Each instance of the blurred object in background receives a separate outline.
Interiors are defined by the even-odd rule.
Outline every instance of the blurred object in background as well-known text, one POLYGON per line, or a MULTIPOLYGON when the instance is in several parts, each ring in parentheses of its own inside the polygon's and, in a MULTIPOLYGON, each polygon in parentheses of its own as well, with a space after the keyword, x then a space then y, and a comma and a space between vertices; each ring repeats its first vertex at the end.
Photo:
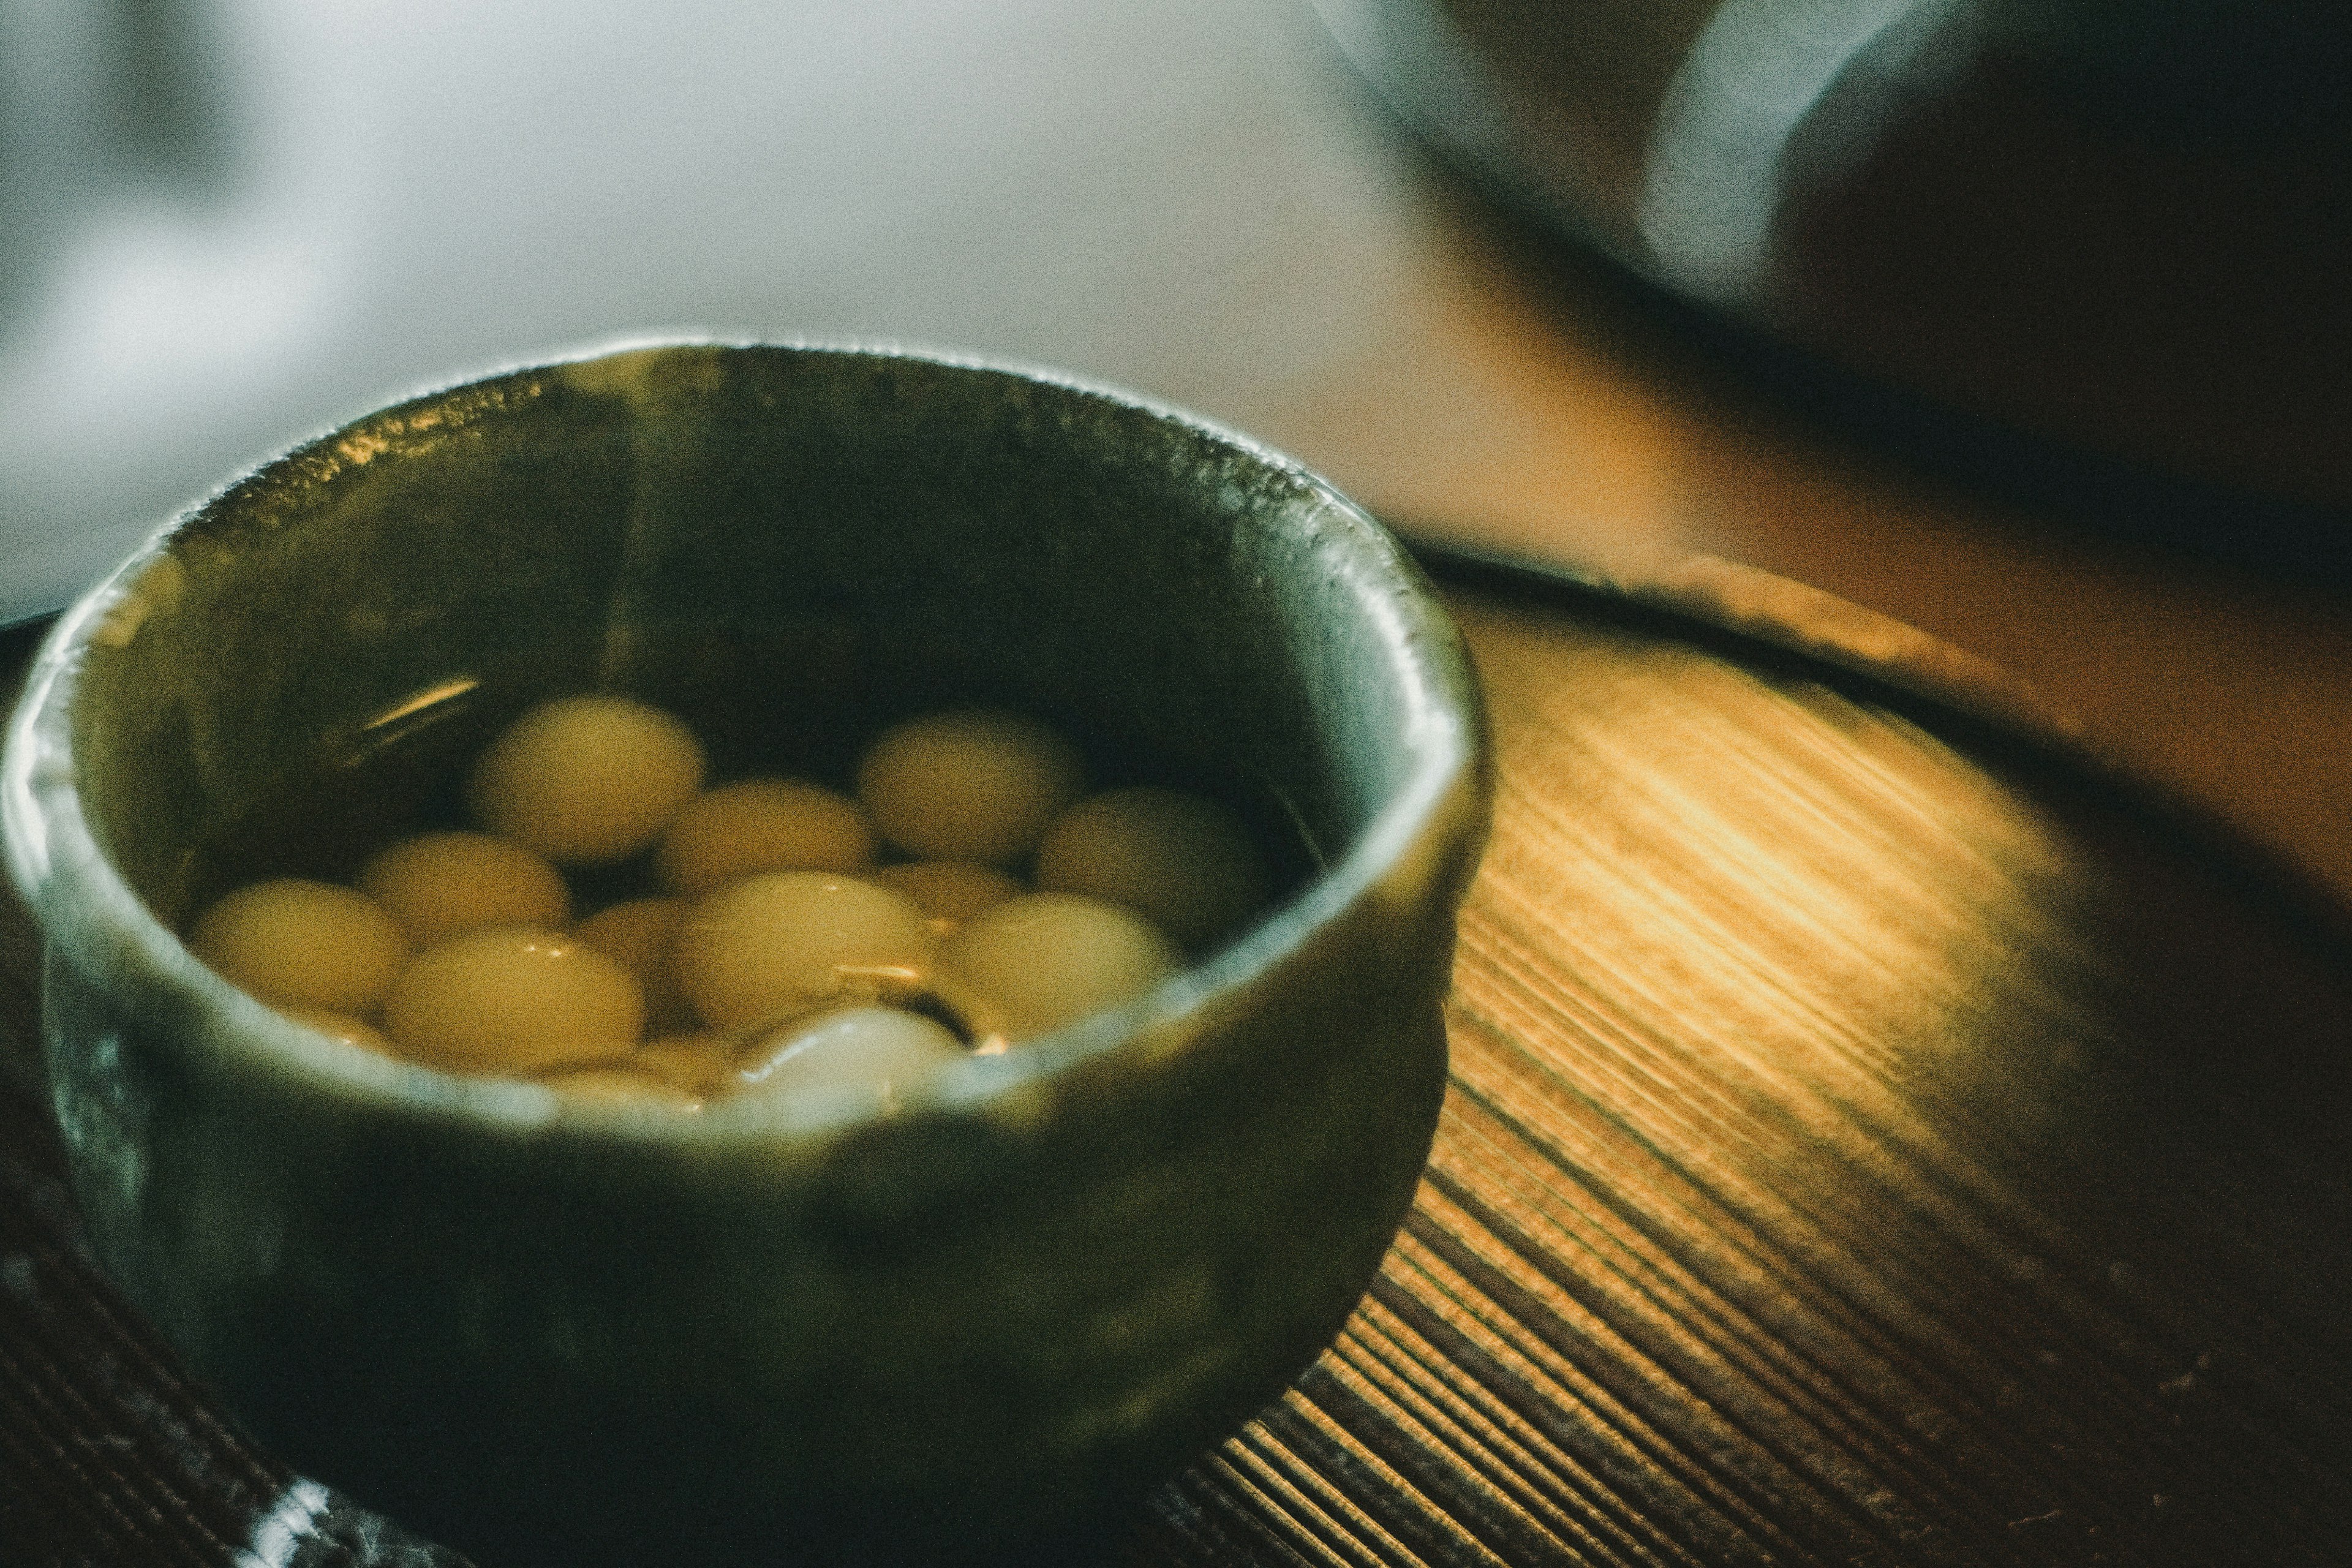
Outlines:
POLYGON ((1759 338, 1767 364, 1880 434, 2010 489, 2149 536, 2286 570, 2352 577, 2352 8, 2323 0, 1317 0, 1349 55, 1413 128, 1543 226, 1600 247, 1634 272, 1759 338))
POLYGON ((58 244, 82 208, 104 190, 136 192, 164 201, 214 195, 228 174, 229 150, 209 11, 196 0, 33 0, 0 8, 0 325, 49 282, 58 244))
POLYGON ((1045 362, 1144 388, 1265 432, 1288 393, 1391 333, 1414 265, 1395 156, 1360 115, 1309 16, 1276 0, 1190 0, 1145 7, 1084 0, 685 0, 661 7, 543 0, 316 5, 289 0, 19 0, 0 12, 0 623, 58 605, 147 532, 232 474, 344 418, 430 385, 635 334, 898 339, 1045 362))

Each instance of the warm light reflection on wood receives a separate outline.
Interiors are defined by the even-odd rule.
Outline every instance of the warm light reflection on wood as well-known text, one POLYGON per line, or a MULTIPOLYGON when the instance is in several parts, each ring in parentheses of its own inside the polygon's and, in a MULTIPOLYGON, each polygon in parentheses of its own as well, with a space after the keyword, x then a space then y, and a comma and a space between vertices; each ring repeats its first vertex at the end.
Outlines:
POLYGON ((2352 1108, 2345 1079, 2352 977, 2340 952, 2295 955, 2276 921, 2178 872, 2113 834, 2103 803, 1979 761, 1913 721, 1815 680, 1750 668, 1672 638, 1467 596, 1455 603, 1488 687, 1500 759, 1496 835, 1464 918, 1452 1018, 1454 1082, 1422 1197, 1372 1292, 1339 1343, 1292 1393, 1177 1493, 1246 1518, 1245 1533, 1312 1563, 1938 1563, 2224 1561, 2278 1521, 2352 1524, 2348 1406, 2298 1393, 2303 1383, 2352 1388, 2352 1336, 2329 1303, 2352 1279, 2352 1193, 2339 1177, 2352 1136, 2280 1128, 2282 1096, 2352 1108))

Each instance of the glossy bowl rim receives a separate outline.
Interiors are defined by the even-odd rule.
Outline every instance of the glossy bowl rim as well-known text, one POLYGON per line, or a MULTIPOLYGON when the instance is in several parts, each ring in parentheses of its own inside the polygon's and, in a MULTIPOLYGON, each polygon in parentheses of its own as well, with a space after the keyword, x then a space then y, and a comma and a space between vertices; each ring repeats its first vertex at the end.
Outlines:
MULTIPOLYGON (((1425 840, 1467 837, 1470 865, 1484 837, 1491 784, 1484 702, 1465 646, 1417 563, 1368 512, 1302 463, 1221 422, 1118 384, 1023 361, 890 341, 630 336, 443 383, 366 412, 258 462, 173 516, 58 618, 32 663, 0 753, 0 830, 11 879, 33 912, 46 945, 81 956, 86 973, 118 974, 113 954, 146 986, 226 1025, 243 1068, 289 1068, 327 1092, 380 1100, 384 1110, 453 1118, 521 1133, 560 1124, 632 1141, 819 1150, 835 1137, 883 1119, 863 1096, 724 1100, 696 1113, 563 1097, 544 1083, 452 1075, 330 1039, 291 1022, 201 964, 110 865, 82 813, 72 756, 72 703, 87 649, 148 569, 169 556, 178 537, 243 485, 325 448, 368 424, 486 384, 625 354, 685 350, 751 350, 853 360, 897 360, 1036 385, 1137 412, 1278 471, 1349 532, 1349 603, 1378 624, 1378 644, 1404 696, 1409 722, 1394 742, 1410 755, 1407 774, 1344 850, 1245 936, 1126 1004, 1001 1054, 956 1061, 906 1096, 903 1111, 978 1112, 1024 1122, 1050 1098, 1055 1079, 1147 1037, 1181 1042, 1217 999, 1268 982, 1425 840), (1473 805, 1449 824, 1446 803, 1466 789, 1473 805)), ((1464 884, 1430 889, 1457 902, 1464 884)))

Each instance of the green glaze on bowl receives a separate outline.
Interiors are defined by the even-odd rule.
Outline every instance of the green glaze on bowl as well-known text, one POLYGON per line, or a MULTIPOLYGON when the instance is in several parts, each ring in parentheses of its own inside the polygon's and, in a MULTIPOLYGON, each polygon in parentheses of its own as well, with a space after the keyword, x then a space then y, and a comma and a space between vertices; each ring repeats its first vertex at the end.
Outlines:
POLYGON ((105 1266, 259 1436, 298 1466, 496 1562, 1008 1553, 1129 1500, 1224 1434, 1297 1374, 1352 1310, 1408 1205, 1435 1126, 1454 913, 1485 838, 1490 788, 1477 697, 1458 639, 1393 542, 1297 465, 1192 416, 1053 375, 890 351, 677 345, 525 371, 434 394, 362 420, 270 464, 171 527, 63 618, 37 666, 0 775, 10 868, 47 936, 47 1051, 79 1194, 105 1266), (957 700, 1011 701, 1071 726, 1111 774, 1133 759, 1226 795, 1297 850, 1290 891, 1256 929, 1133 1004, 1003 1055, 966 1059, 891 1116, 829 1101, 685 1115, 562 1101, 540 1086, 449 1078, 333 1043, 286 1023, 194 963, 173 935, 200 900, 297 854, 270 827, 299 815, 363 826, 394 809, 347 784, 387 754, 450 764, 505 715, 551 690, 634 689, 688 710, 722 759, 824 768, 883 719, 957 700))

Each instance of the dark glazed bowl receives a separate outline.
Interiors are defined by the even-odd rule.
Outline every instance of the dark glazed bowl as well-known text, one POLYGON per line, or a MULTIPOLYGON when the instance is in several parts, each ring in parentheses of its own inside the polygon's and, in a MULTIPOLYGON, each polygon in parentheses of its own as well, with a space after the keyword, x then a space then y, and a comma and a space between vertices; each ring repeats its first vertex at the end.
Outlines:
POLYGON ((10 866, 47 938, 47 1051, 79 1194, 103 1263, 257 1433, 296 1465, 493 1562, 1009 1553, 1097 1518, 1177 1468, 1280 1390, 1338 1330, 1372 1274, 1413 1192, 1439 1107, 1454 915, 1484 842, 1490 791, 1480 709, 1459 641, 1407 559, 1361 511, 1297 465, 1182 413, 1049 375, 887 351, 672 345, 516 373, 404 403, 278 459, 167 530, 63 618, 36 667, 0 779, 10 866), (966 1059, 890 1117, 825 1102, 688 1116, 583 1105, 529 1084, 455 1079, 344 1047, 287 1024, 194 963, 173 934, 203 899, 279 866, 331 860, 430 805, 433 778, 534 697, 597 686, 647 693, 703 725, 719 763, 837 771, 856 732, 944 700, 1011 700, 1068 725, 1107 776, 1150 772, 1222 793, 1295 852, 1288 890, 1263 924, 1137 1002, 1003 1055, 966 1059))

